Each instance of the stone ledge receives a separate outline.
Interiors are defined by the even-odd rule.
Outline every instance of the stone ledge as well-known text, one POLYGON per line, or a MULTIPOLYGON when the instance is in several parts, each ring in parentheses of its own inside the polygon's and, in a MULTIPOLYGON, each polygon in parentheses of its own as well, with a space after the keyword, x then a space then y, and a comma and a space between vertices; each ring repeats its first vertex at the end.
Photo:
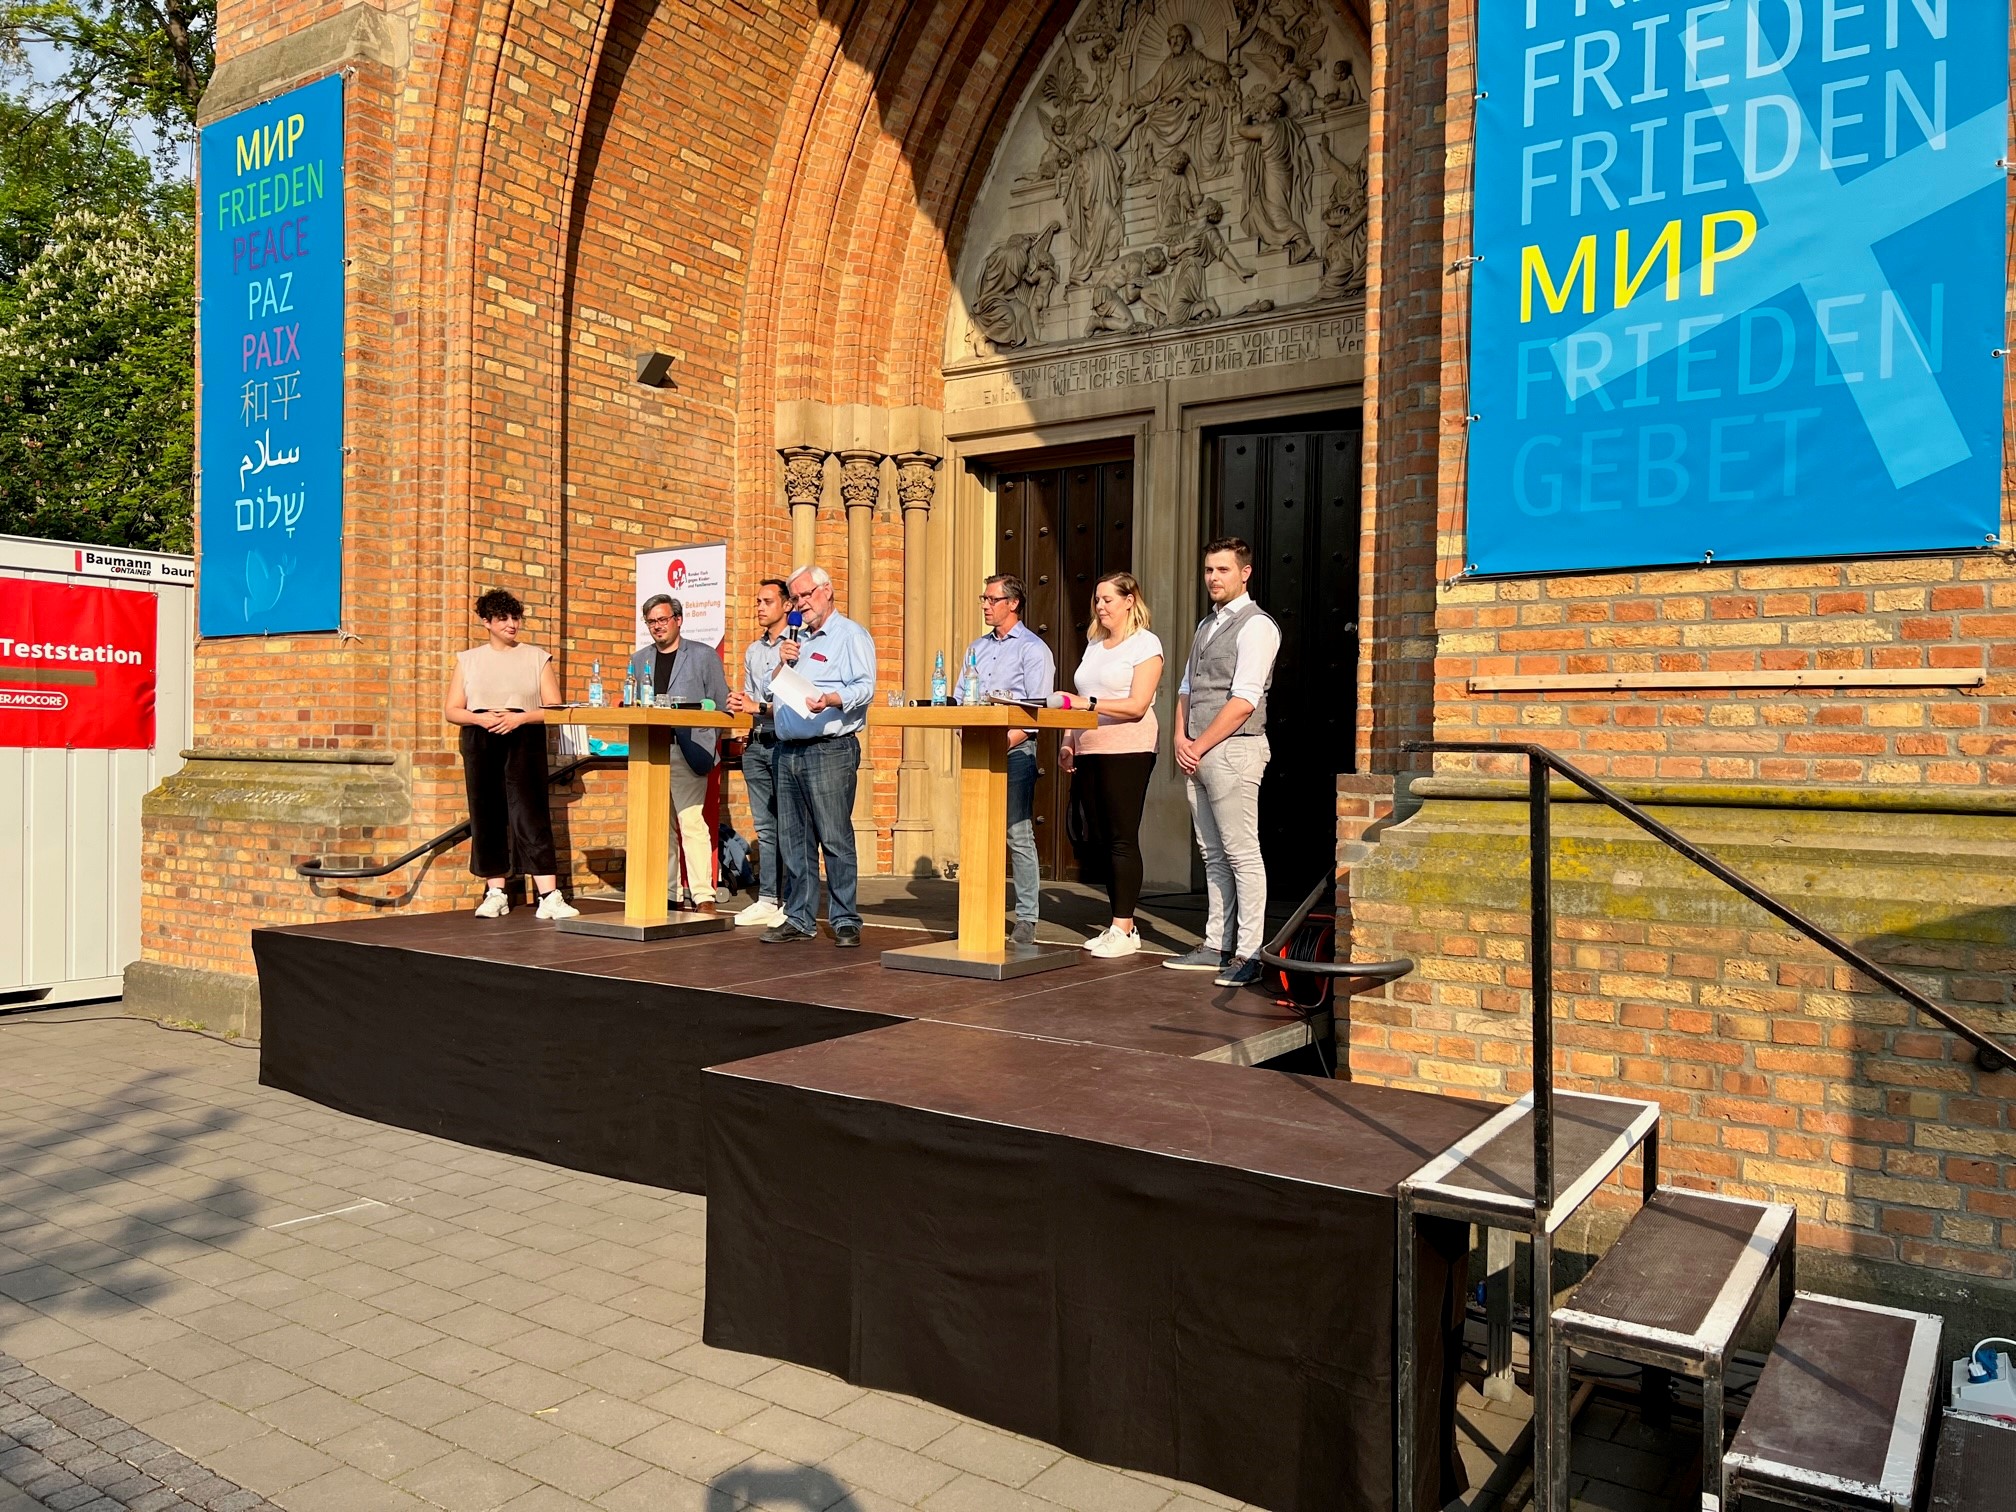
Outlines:
POLYGON ((304 81, 330 73, 356 58, 374 62, 402 71, 410 61, 409 24, 403 15, 385 12, 368 5, 356 5, 251 51, 219 62, 198 107, 198 125, 207 125, 304 81))
POLYGON ((143 798, 143 818, 148 824, 177 819, 258 821, 311 829, 393 827, 405 824, 411 816, 411 784, 405 764, 378 752, 260 752, 199 750, 184 754, 191 759, 143 798))
MULTIPOLYGON (((1699 807, 1669 816, 1675 829, 1723 863, 1862 949, 1941 943, 2016 948, 2016 823, 1998 814, 1827 812, 1699 807)), ((1620 923, 1783 929, 1755 905, 1607 807, 1576 803, 1554 812, 1554 898, 1557 919, 1601 919, 1620 923)), ((1433 797, 1406 821, 1383 830, 1373 854, 1353 870, 1353 898, 1420 909, 1480 909, 1523 917, 1527 911, 1529 847, 1525 804, 1479 793, 1467 801, 1433 797)))
POLYGON ((261 1001, 257 977, 141 960, 127 966, 125 974, 124 1006, 130 1014, 155 1020, 195 1023, 208 1030, 241 1039, 258 1040, 261 1030, 261 1001))
MULTIPOLYGON (((1606 781, 1604 785, 1630 802, 1645 806, 1672 805, 1708 808, 1748 808, 1864 812, 1959 814, 2016 814, 2016 791, 1921 786, 1897 788, 1648 781, 1606 781)), ((1455 775, 1419 776, 1409 784, 1415 800, 1442 799, 1484 801, 1527 800, 1526 779, 1455 775)), ((1597 803, 1595 798, 1565 779, 1555 778, 1549 787, 1554 802, 1597 803)))
POLYGON ((254 761, 284 763, 394 766, 400 759, 391 752, 332 748, 319 749, 261 748, 197 748, 184 748, 179 754, 186 761, 254 761))

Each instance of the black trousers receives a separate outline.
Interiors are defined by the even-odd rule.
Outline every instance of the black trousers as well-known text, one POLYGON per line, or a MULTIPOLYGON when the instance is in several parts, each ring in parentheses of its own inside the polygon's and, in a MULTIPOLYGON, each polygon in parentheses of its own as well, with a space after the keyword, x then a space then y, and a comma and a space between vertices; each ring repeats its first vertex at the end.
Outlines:
POLYGON ((476 726, 462 726, 460 741, 471 824, 470 871, 483 878, 554 874, 557 870, 548 799, 545 726, 534 722, 501 736, 476 726))
POLYGON ((1106 885, 1113 918, 1129 918, 1135 913, 1144 875, 1139 843, 1139 831, 1148 785, 1156 759, 1154 752, 1078 755, 1076 769, 1091 784, 1088 811, 1096 843, 1102 843, 1109 860, 1106 885))

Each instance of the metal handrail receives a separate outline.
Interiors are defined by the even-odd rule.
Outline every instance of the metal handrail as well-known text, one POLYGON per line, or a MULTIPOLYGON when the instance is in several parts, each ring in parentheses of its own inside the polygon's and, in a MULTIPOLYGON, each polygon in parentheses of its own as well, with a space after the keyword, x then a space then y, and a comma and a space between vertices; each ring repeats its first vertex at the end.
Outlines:
MULTIPOLYGON (((320 856, 295 865, 297 874, 310 879, 365 880, 386 876, 435 851, 446 848, 467 837, 471 827, 470 820, 464 820, 417 846, 395 859, 376 867, 362 868, 323 867, 320 856)), ((548 773, 548 786, 557 786, 585 767, 618 765, 624 758, 591 755, 579 758, 548 773)))
POLYGON ((1334 897, 1335 889, 1345 873, 1337 872, 1318 883, 1288 922, 1256 955, 1263 965, 1288 972, 1320 977, 1382 981, 1396 980, 1414 970, 1416 963, 1407 958, 1375 962, 1319 962, 1294 960, 1280 954, 1316 907, 1327 896, 1334 897))
POLYGON ((1982 1070, 1993 1073, 2016 1062, 2010 1050, 1950 1010, 1939 1005, 1807 917, 1770 894, 1549 749, 1532 743, 1465 741, 1409 741, 1404 748, 1409 752, 1524 756, 1528 764, 1534 1080, 1535 1198, 1543 1210, 1553 1202, 1552 1014, 1551 791, 1549 773, 1557 773, 1844 962, 1973 1045, 1982 1070))

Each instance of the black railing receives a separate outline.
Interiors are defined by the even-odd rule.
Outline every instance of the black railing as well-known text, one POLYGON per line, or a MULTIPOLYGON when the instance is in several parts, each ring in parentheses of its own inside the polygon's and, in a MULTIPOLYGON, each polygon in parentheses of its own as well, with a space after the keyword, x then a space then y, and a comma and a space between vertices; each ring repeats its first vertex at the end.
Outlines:
POLYGON ((1553 1201, 1552 1015, 1551 774, 1560 775, 1775 917, 1974 1046, 1981 1069, 1992 1073, 2012 1064, 2012 1053, 1988 1034, 1921 993, 1816 923, 1748 880, 1631 802, 1542 746, 1527 743, 1420 741, 1406 743, 1409 752, 1524 756, 1528 765, 1535 1164, 1535 1198, 1543 1210, 1553 1201))
MULTIPOLYGON (((1289 973, 1321 978, 1393 981, 1413 971, 1416 963, 1406 958, 1376 962, 1333 961, 1325 962, 1293 959, 1282 954, 1317 906, 1327 898, 1332 898, 1343 873, 1334 873, 1318 883, 1287 923, 1256 955, 1263 965, 1289 973)), ((1348 937, 1341 944, 1348 957, 1350 944, 1348 937)))
MULTIPOLYGON (((323 866, 320 856, 295 865, 296 873, 310 879, 345 880, 366 880, 386 876, 434 852, 458 843, 470 833, 470 821, 464 820, 429 839, 393 860, 375 867, 342 868, 323 866)), ((623 757, 588 756, 579 758, 548 773, 548 786, 557 786, 571 779, 575 773, 585 768, 622 764, 623 757)))

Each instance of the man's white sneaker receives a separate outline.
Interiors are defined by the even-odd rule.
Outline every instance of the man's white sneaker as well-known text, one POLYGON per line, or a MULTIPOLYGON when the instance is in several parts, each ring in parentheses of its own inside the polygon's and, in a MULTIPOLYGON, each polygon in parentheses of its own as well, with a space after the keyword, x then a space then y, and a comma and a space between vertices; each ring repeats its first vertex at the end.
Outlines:
POLYGON ((542 920, 559 920, 578 917, 581 911, 568 903, 561 891, 557 888, 541 897, 536 916, 542 920))
POLYGON ((1140 939, 1138 931, 1120 931, 1109 927, 1104 937, 1089 947, 1091 955, 1097 958, 1118 958, 1132 955, 1140 949, 1140 939))
POLYGON ((734 921, 737 927, 772 927, 784 921, 786 914, 778 900, 769 898, 761 898, 736 912, 734 921))
POLYGON ((474 910, 475 917, 485 919, 497 919, 506 916, 509 911, 509 899, 505 892, 495 889, 487 889, 484 897, 474 910))

